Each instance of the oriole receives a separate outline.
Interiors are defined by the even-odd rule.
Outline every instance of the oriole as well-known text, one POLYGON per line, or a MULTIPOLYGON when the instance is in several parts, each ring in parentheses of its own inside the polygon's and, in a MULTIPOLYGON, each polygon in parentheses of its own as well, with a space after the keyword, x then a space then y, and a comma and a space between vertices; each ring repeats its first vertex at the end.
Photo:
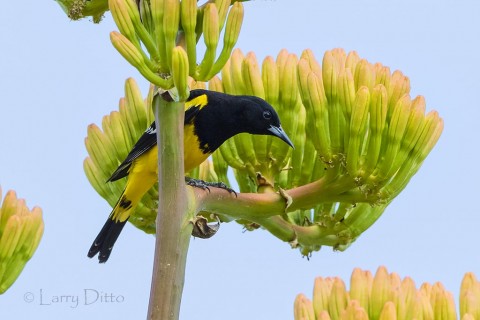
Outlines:
MULTIPOLYGON (((260 98, 252 96, 235 96, 217 92, 204 90, 192 90, 188 99, 185 104, 184 137, 184 157, 185 173, 199 165, 227 140, 237 134, 245 132, 252 134, 269 135, 278 137, 293 147, 292 143, 286 134, 282 129, 279 118, 272 106, 260 98)), ((128 176, 126 186, 103 227, 93 243, 88 253, 88 257, 92 258, 99 252, 99 263, 107 262, 113 246, 129 217, 143 196, 158 180, 158 153, 155 122, 153 122, 140 138, 125 159, 111 176, 107 182, 115 181, 128 176)))

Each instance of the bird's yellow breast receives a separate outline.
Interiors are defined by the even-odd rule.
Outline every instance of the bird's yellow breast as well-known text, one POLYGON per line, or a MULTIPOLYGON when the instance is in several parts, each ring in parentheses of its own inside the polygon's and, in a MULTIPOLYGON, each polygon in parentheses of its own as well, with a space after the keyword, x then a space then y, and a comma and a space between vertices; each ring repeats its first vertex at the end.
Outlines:
POLYGON ((194 126, 189 124, 190 125, 185 125, 184 130, 184 159, 185 173, 193 169, 199 165, 209 157, 210 153, 204 153, 200 148, 200 143, 197 136, 194 133, 194 126))
MULTIPOLYGON (((185 172, 192 170, 206 160, 211 153, 204 153, 200 148, 200 144, 198 138, 194 133, 194 129, 193 125, 185 125, 184 130, 184 162, 185 172)), ((133 173, 138 174, 144 177, 152 175, 158 178, 158 147, 157 144, 134 162, 129 174, 133 173)))

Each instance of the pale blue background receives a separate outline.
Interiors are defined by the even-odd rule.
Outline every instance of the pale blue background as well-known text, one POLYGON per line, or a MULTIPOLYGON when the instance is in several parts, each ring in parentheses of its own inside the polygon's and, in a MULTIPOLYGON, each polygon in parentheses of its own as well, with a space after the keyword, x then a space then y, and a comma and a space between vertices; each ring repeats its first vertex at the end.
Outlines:
MULTIPOLYGON (((336 47, 357 51, 361 57, 401 70, 410 77, 413 96, 420 94, 425 95, 428 110, 437 109, 445 121, 445 130, 439 142, 419 172, 376 224, 345 252, 334 252, 326 246, 308 261, 263 230, 245 234, 236 223, 223 225, 217 235, 209 241, 197 239, 191 241, 181 315, 181 319, 291 319, 293 301, 297 293, 303 292, 310 296, 315 276, 340 276, 347 281, 354 266, 374 270, 381 264, 403 276, 411 275, 416 283, 440 281, 456 295, 464 272, 473 271, 480 276, 479 229, 479 161, 480 113, 479 109, 480 75, 479 51, 480 31, 480 5, 478 1, 363 1, 279 0, 246 2, 246 18, 238 45, 245 53, 253 49, 259 58, 277 54, 282 47, 298 54, 305 48, 311 48, 320 60, 324 51, 336 47)), ((32 205, 43 207, 46 227, 44 237, 37 252, 13 287, 0 298, 0 319, 145 319, 149 294, 154 238, 127 225, 108 264, 102 265, 86 257, 86 252, 110 211, 108 204, 93 191, 83 174, 82 162, 86 154, 83 141, 88 123, 101 123, 102 116, 117 108, 118 99, 123 95, 124 80, 131 75, 138 80, 144 94, 148 86, 137 73, 110 45, 108 33, 116 28, 108 14, 101 25, 69 21, 55 1, 3 1, 0 12, 0 182, 3 190, 14 189, 32 205), (124 302, 84 304, 84 288, 123 297, 124 302), (43 290, 44 304, 59 295, 80 296, 79 306, 69 303, 40 305, 39 291, 43 290), (32 292, 34 301, 26 304, 24 295, 32 292)))

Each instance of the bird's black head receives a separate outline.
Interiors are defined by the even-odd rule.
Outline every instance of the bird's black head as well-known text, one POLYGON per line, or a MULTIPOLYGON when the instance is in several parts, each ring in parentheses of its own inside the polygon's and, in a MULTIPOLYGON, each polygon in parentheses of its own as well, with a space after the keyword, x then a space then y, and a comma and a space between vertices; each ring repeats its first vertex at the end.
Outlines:
POLYGON ((260 98, 252 96, 236 96, 235 98, 239 107, 241 114, 238 116, 239 120, 242 124, 243 132, 247 132, 251 134, 267 135, 271 135, 279 138, 292 147, 294 147, 292 142, 283 130, 281 126, 280 120, 278 115, 274 108, 264 100, 260 98))
POLYGON ((208 152, 212 152, 215 150, 228 139, 239 133, 245 133, 276 136, 292 147, 294 146, 282 128, 278 115, 271 105, 262 99, 254 96, 236 96, 212 91, 202 90, 191 90, 190 100, 205 94, 208 98, 207 103, 198 113, 195 117, 195 124, 196 132, 202 146, 208 146, 208 152))

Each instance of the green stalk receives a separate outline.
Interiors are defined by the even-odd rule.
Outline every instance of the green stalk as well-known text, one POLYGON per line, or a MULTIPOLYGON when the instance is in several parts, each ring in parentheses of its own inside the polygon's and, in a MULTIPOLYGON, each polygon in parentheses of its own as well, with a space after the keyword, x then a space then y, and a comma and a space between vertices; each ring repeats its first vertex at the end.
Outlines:
POLYGON ((192 228, 188 214, 186 189, 184 179, 183 131, 184 113, 184 103, 179 102, 165 101, 170 97, 167 93, 161 96, 155 96, 153 103, 156 118, 159 167, 159 204, 156 225, 156 237, 155 252, 150 299, 148 313, 148 319, 159 320, 178 320, 185 273, 186 259, 192 228))

